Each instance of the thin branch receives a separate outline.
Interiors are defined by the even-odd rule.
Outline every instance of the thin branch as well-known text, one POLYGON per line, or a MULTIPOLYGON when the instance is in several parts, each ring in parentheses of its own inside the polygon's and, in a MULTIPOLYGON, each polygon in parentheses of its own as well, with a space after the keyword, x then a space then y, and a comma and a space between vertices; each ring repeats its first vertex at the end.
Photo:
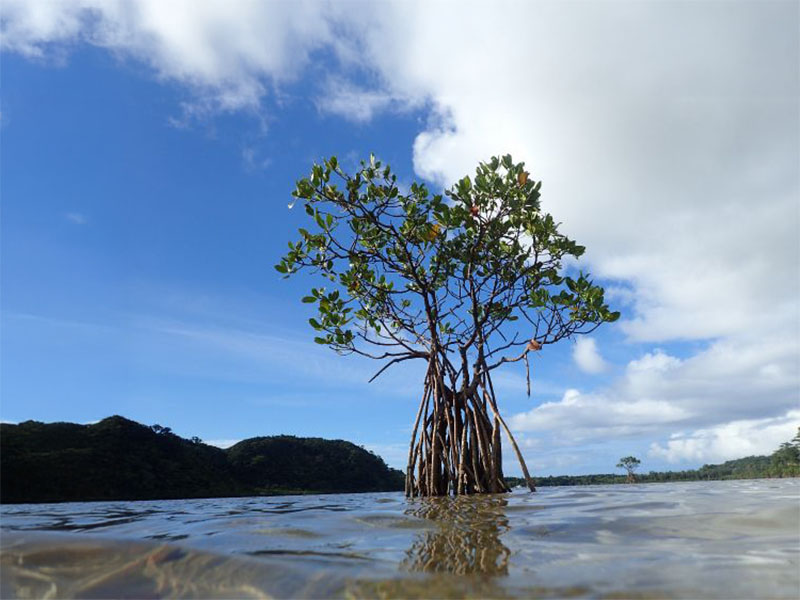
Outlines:
POLYGON ((428 358, 431 356, 426 353, 414 353, 414 354, 402 357, 396 358, 392 360, 382 367, 373 377, 369 379, 368 383, 372 382, 391 366, 397 363, 412 359, 419 358, 428 358))

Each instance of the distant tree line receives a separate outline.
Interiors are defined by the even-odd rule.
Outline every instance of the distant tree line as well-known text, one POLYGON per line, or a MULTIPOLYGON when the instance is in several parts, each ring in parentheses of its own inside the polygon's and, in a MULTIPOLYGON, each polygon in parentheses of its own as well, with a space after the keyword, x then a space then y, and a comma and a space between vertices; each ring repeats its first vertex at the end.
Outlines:
MULTIPOLYGON (((707 464, 697 469, 678 471, 653 471, 636 475, 636 482, 659 482, 744 479, 796 477, 800 476, 800 427, 798 433, 790 442, 785 442, 769 456, 753 456, 727 461, 721 464, 707 464)), ((567 475, 540 477, 535 482, 540 486, 593 485, 602 484, 618 484, 630 482, 628 474, 624 475, 609 473, 571 476, 567 475)), ((524 479, 508 477, 509 484, 513 486, 525 485, 524 479)))
POLYGON ((188 441, 172 433, 171 429, 160 425, 146 426, 118 416, 113 416, 91 425, 27 421, 18 425, 0 424, 0 503, 107 500, 133 500, 264 495, 270 494, 387 491, 403 489, 404 477, 402 472, 388 467, 380 457, 350 442, 288 436, 262 437, 245 440, 226 450, 204 444, 197 436, 188 441))

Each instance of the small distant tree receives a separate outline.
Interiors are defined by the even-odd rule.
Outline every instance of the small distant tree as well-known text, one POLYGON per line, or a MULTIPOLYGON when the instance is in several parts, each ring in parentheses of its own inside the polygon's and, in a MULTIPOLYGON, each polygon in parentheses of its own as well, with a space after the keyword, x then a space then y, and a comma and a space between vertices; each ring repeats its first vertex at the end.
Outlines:
POLYGON ((172 429, 168 427, 164 427, 159 424, 155 424, 150 427, 153 432, 159 435, 167 435, 172 433, 172 429))
POLYGON ((603 290, 584 273, 563 274, 564 261, 579 258, 585 249, 559 232, 555 219, 542 211, 539 202, 541 183, 533 180, 522 164, 507 155, 478 165, 474 180, 466 176, 443 195, 430 194, 425 185, 414 183, 403 192, 390 168, 371 156, 353 175, 345 172, 334 157, 312 167, 310 175, 297 182, 293 203, 302 200, 312 228, 304 229, 275 269, 287 277, 303 270, 316 274, 326 286, 313 287, 302 302, 317 305, 318 315, 308 321, 317 334, 315 341, 342 354, 357 354, 385 362, 372 379, 391 366, 412 359, 426 363, 421 399, 411 437, 406 474, 406 495, 421 496, 509 491, 502 474, 501 429, 507 434, 531 490, 535 489, 521 453, 498 408, 492 373, 504 363, 525 362, 530 392, 528 353, 576 335, 587 333, 620 316, 605 304, 603 290))
POLYGON ((636 480, 635 475, 635 470, 640 466, 641 462, 640 460, 633 456, 629 456, 620 459, 619 463, 617 464, 617 468, 621 468, 625 469, 627 476, 626 481, 629 483, 635 483, 636 480))

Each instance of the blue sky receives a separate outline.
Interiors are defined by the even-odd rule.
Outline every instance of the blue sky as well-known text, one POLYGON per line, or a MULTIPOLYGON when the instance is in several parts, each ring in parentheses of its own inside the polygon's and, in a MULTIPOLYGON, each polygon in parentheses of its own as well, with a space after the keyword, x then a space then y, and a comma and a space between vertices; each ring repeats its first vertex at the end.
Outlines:
MULTIPOLYGON (((306 215, 286 207, 295 182, 316 160, 335 153, 346 166, 374 151, 407 181, 424 179, 437 190, 472 170, 479 159, 510 151, 544 181, 543 204, 588 251, 583 266, 596 273, 624 318, 585 339, 549 348, 534 360, 533 396, 527 398, 522 370, 510 364, 497 378, 502 405, 536 474, 609 472, 621 455, 640 455, 644 469, 682 468, 773 450, 800 426, 798 147, 797 4, 742 2, 723 12, 716 3, 474 4, 456 17, 448 4, 389 4, 346 13, 336 4, 142 2, 4 2, 1 68, 2 336, 0 415, 4 421, 93 421, 115 413, 215 442, 279 433, 347 439, 373 449, 401 468, 422 377, 414 365, 393 370, 371 385, 366 382, 379 365, 338 356, 312 343, 307 308, 299 302, 312 280, 282 280, 272 268, 306 215), (535 41, 525 34, 524 23, 544 23, 535 41)), ((507 473, 520 471, 509 459, 507 473)))

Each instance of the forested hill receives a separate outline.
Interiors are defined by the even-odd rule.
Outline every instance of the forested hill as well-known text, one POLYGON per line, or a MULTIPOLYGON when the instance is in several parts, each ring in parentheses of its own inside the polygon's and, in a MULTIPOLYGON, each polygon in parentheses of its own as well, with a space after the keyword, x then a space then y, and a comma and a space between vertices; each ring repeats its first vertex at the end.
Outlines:
POLYGON ((227 450, 227 457, 235 478, 249 489, 268 492, 273 487, 322 491, 377 491, 400 490, 404 488, 404 475, 400 471, 388 468, 381 458, 349 442, 338 440, 332 441, 319 438, 300 438, 292 436, 276 436, 251 438, 238 443, 227 450))
POLYGON ((0 424, 0 503, 106 500, 133 500, 235 496, 300 492, 357 492, 403 490, 404 478, 401 472, 387 467, 381 458, 347 441, 286 436, 262 437, 245 440, 226 450, 207 445, 197 438, 185 439, 158 425, 146 426, 119 416, 113 416, 91 425, 29 421, 15 425, 0 424))

